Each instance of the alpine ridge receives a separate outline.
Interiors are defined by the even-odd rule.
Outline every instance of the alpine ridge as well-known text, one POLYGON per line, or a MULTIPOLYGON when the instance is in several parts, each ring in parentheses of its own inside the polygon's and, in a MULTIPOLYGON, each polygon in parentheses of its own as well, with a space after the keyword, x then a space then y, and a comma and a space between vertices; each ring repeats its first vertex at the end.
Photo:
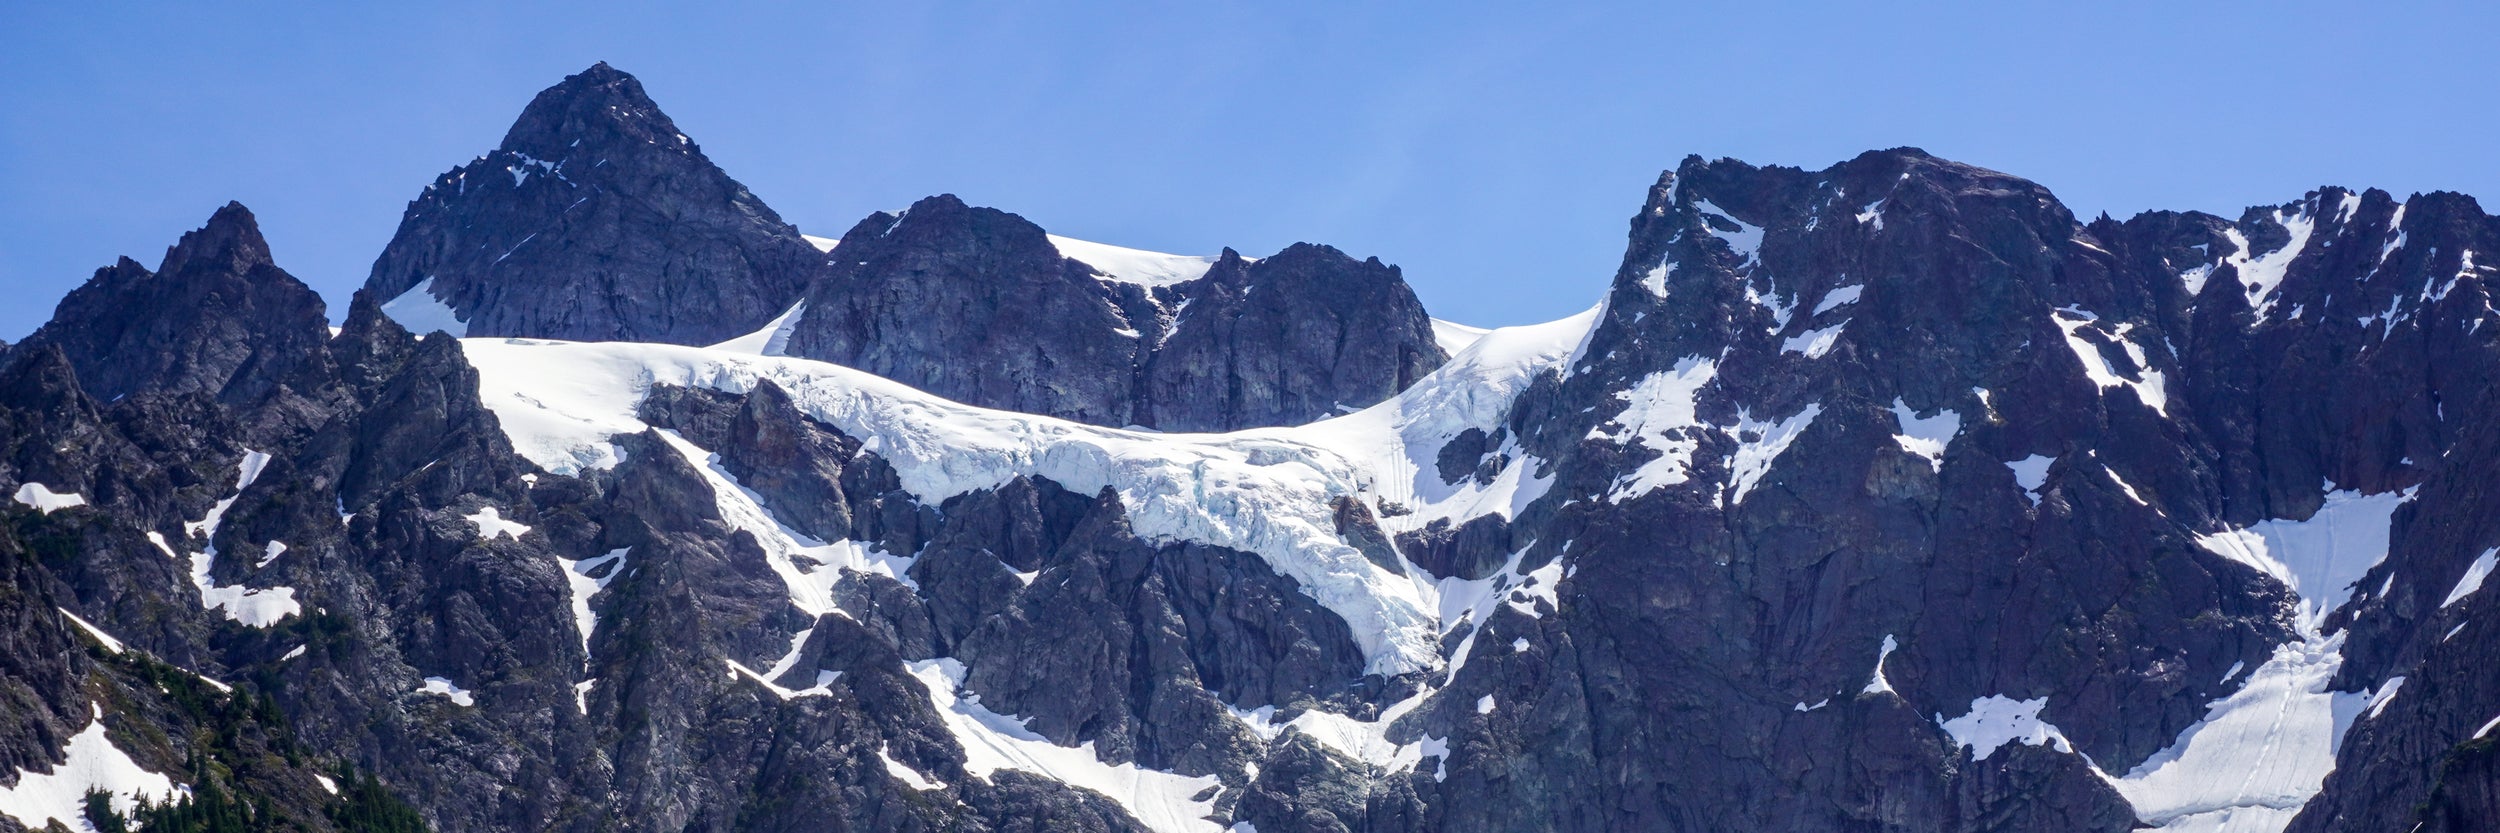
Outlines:
POLYGON ((247 209, 228 204, 148 270, 126 257, 65 297, 47 325, 0 353, 0 704, 0 830, 131 829, 164 801, 250 829, 325 831, 1869 831, 2484 831, 2500 818, 2500 611, 2490 485, 2500 483, 2500 328, 2492 328, 2500 222, 2467 196, 2324 188, 2232 218, 2184 211, 2081 220, 2038 183, 1904 147, 1814 170, 1688 157, 1649 186, 1606 292, 1570 319, 1483 332, 1431 319, 1397 267, 1306 242, 1265 257, 1168 255, 1054 236, 1020 216, 942 195, 862 220, 837 239, 804 237, 706 159, 623 73, 601 64, 540 94, 499 147, 420 195, 335 331, 320 297, 280 268, 247 209))

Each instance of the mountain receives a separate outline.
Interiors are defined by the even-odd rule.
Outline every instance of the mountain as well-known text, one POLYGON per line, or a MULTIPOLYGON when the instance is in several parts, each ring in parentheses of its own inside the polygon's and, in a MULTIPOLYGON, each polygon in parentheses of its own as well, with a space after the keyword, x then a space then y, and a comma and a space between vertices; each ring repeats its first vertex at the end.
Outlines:
POLYGON ((0 704, 31 717, 0 727, 0 829, 80 826, 89 787, 122 816, 182 791, 264 830, 1083 830, 2476 831, 2500 817, 2500 596, 2485 588, 2500 551, 2486 489, 2500 481, 2500 429, 2488 421, 2500 333, 2486 335, 2500 222, 2465 196, 2323 189, 2231 218, 2188 212, 2080 220, 2037 183, 1901 147, 1812 170, 1689 157, 1648 189, 1607 293, 1576 317, 1479 333, 1426 318, 1395 268, 1306 244, 1263 258, 1170 256, 1054 237, 1016 216, 939 196, 855 226, 801 293, 719 342, 460 338, 403 327, 391 289, 358 293, 334 334, 318 298, 278 269, 239 205, 185 238, 153 273, 124 260, 72 293, 52 322, 0 359, 0 704))
POLYGON ((496 150, 442 175, 412 202, 364 286, 403 322, 418 330, 442 329, 460 335, 710 344, 760 327, 789 305, 821 270, 823 261, 790 225, 718 167, 648 98, 637 79, 602 62, 536 95, 496 150))
POLYGON ((1395 267, 1354 259, 1331 247, 1299 243, 1270 258, 1252 261, 1229 251, 1210 261, 1056 238, 1021 217, 943 195, 922 200, 900 214, 879 213, 860 222, 832 248, 832 271, 811 290, 786 332, 786 353, 860 368, 957 401, 1114 427, 1137 425, 1169 431, 1213 431, 1302 423, 1370 405, 1392 396, 1446 360, 1424 309, 1395 267))

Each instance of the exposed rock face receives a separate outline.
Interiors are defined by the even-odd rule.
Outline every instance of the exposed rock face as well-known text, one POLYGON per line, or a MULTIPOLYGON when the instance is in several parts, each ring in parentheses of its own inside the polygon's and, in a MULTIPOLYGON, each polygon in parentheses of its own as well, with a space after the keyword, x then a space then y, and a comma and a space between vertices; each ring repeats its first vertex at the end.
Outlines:
POLYGON ((62 299, 53 319, 19 346, 18 354, 56 346, 75 367, 82 386, 94 397, 110 402, 135 394, 203 394, 228 404, 258 404, 301 376, 319 377, 327 360, 324 309, 318 294, 276 266, 249 210, 231 202, 213 214, 205 227, 185 234, 153 273, 125 257, 62 299))
POLYGON ((1172 319, 1144 370, 1142 399, 1149 424, 1172 430, 1232 430, 1257 426, 1298 424, 1368 406, 1405 389, 1448 359, 1432 336, 1430 320, 1397 269, 1374 258, 1358 262, 1332 247, 1297 243, 1272 257, 1250 262, 1228 250, 1202 280, 1175 286, 1172 319))
POLYGON ((1109 426, 1141 425, 1168 431, 1211 431, 1302 423, 1379 402, 1448 359, 1432 337, 1430 320, 1395 267, 1353 259, 1330 247, 1298 244, 1269 259, 1252 262, 1228 251, 1198 278, 1152 286, 1116 279, 1103 267, 1064 256, 1041 228, 1017 216, 943 195, 922 200, 900 215, 880 213, 858 223, 834 249, 831 273, 809 293, 805 312, 788 337, 787 353, 864 369, 958 401, 1109 426))
POLYGON ((538 94, 495 151, 443 175, 409 206, 400 228, 373 268, 364 288, 407 320, 442 325, 426 308, 444 304, 472 335, 711 344, 754 330, 786 309, 821 270, 822 258, 766 205, 720 169, 647 97, 636 78, 601 63, 538 94))

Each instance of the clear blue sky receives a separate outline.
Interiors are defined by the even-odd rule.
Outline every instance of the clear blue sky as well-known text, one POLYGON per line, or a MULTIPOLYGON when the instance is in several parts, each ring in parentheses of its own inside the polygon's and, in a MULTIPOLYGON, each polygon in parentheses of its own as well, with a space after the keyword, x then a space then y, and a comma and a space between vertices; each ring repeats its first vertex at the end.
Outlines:
POLYGON ((491 148, 534 92, 600 59, 633 73, 714 159, 804 230, 835 235, 866 213, 943 191, 1019 213, 1060 234, 1172 252, 1265 254, 1304 239, 1399 263, 1435 315, 1481 325, 1553 319, 1595 302, 1620 257, 1628 219, 1655 175, 1689 153, 1818 168, 1870 148, 1908 145, 2042 181, 2083 215, 2181 207, 2231 214, 2324 184, 2464 192, 2500 202, 2500 54, 2495 3, 2212 3, 1659 3, 1565 10, 1562 4, 1260 4, 826 3, 710 9, 701 4, 373 4, 0 2, 0 298, 0 338, 19 339, 95 269, 126 253, 153 267, 168 244, 230 198, 256 210, 281 264, 322 291, 339 314, 411 198, 436 174, 491 148))

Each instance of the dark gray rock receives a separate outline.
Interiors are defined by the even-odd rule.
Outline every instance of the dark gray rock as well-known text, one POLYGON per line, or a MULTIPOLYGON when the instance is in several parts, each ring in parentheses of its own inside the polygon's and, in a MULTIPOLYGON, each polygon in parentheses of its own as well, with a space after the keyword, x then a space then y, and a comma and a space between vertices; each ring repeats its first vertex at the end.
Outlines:
POLYGON ((1397 269, 1373 259, 1359 262, 1330 247, 1301 244, 1254 263, 1228 251, 1204 278, 1152 288, 1100 278, 1101 269, 1061 255, 1041 228, 1014 214, 966 205, 950 194, 922 200, 898 216, 881 213, 857 223, 836 248, 830 274, 810 292, 805 315, 789 336, 788 353, 860 368, 958 401, 1112 426, 1139 425, 1170 431, 1216 431, 1307 422, 1385 400, 1448 359, 1432 336, 1430 320, 1397 269))
POLYGON ((634 77, 600 63, 538 94, 494 151, 443 175, 410 204, 395 236, 376 262, 363 289, 386 303, 423 284, 465 321, 467 335, 709 344, 754 331, 788 308, 822 269, 823 257, 759 199, 721 170, 650 100, 634 77))

